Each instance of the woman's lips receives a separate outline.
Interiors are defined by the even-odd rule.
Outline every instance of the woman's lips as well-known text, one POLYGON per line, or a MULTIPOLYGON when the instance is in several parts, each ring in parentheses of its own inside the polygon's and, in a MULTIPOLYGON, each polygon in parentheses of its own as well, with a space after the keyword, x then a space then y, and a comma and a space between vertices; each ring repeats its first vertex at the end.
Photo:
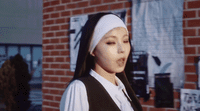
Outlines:
POLYGON ((125 62, 125 58, 121 58, 116 61, 119 67, 120 65, 120 67, 124 66, 125 62))

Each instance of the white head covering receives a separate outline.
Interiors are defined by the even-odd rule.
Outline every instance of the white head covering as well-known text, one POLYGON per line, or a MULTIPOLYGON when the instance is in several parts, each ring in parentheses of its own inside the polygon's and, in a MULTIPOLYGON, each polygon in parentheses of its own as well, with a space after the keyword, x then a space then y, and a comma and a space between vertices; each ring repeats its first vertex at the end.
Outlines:
POLYGON ((107 14, 109 15, 106 15, 100 18, 100 19, 95 27, 93 34, 93 36, 90 44, 89 51, 91 55, 93 51, 96 46, 103 36, 108 32, 114 28, 119 27, 124 27, 126 30, 128 34, 127 26, 126 28, 126 26, 122 20, 118 17, 117 16, 112 14, 107 14))

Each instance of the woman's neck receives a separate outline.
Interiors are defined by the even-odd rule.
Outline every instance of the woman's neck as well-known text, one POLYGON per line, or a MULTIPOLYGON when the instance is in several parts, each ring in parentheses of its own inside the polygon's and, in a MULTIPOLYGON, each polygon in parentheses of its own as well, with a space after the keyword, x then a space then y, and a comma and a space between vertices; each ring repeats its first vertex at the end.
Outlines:
POLYGON ((108 72, 101 67, 97 64, 96 64, 93 70, 104 78, 106 79, 115 85, 117 85, 116 79, 115 75, 116 77, 116 73, 112 73, 108 72))

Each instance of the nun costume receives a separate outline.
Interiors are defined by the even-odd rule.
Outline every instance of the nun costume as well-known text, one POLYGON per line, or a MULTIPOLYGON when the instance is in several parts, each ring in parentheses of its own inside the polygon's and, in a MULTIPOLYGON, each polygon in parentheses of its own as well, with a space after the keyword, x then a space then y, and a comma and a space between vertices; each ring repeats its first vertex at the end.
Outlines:
MULTIPOLYGON (((130 50, 131 50, 130 45, 127 27, 123 22, 118 16, 111 13, 99 13, 90 17, 83 28, 82 34, 80 42, 80 46, 74 76, 72 80, 64 92, 60 102, 60 111, 142 111, 142 107, 130 85, 126 76, 128 76, 128 71, 130 67, 129 64, 129 59, 131 59, 130 50), (111 55, 105 55, 108 54, 112 54, 113 51, 108 49, 115 47, 120 48, 120 52, 118 51, 122 55, 127 55, 127 57, 123 56, 124 57, 115 63, 118 65, 113 64, 113 66, 118 68, 109 68, 111 66, 108 58, 107 63, 100 56, 107 58, 111 55), (108 80, 106 77, 111 75, 106 75, 114 70, 115 74, 110 76, 114 77, 114 83, 108 80), (97 70, 97 66, 107 74, 103 74, 97 70), (109 42, 104 44, 103 40, 107 40, 106 35, 108 35, 109 42), (127 47, 126 49, 121 46, 121 43, 127 47), (123 39, 120 34, 125 34, 123 39), (112 34, 119 34, 113 37, 112 34), (120 42, 112 42, 116 40, 120 42), (102 50, 108 52, 102 52, 102 50)), ((110 59, 115 58, 112 55, 110 59)), ((121 55, 119 54, 115 54, 116 56, 121 55)))

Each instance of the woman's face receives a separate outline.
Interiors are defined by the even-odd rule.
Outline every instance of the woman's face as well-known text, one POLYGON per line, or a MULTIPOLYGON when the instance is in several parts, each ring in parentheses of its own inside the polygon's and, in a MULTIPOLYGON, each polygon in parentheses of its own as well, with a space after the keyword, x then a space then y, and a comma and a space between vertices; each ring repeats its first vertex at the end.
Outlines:
POLYGON ((102 69, 109 73, 118 73, 123 71, 125 67, 128 56, 130 52, 130 48, 129 37, 127 32, 125 28, 121 27, 118 27, 111 30, 103 36, 104 37, 100 40, 92 54, 95 58, 95 64, 96 64, 102 68, 100 69, 102 69))

